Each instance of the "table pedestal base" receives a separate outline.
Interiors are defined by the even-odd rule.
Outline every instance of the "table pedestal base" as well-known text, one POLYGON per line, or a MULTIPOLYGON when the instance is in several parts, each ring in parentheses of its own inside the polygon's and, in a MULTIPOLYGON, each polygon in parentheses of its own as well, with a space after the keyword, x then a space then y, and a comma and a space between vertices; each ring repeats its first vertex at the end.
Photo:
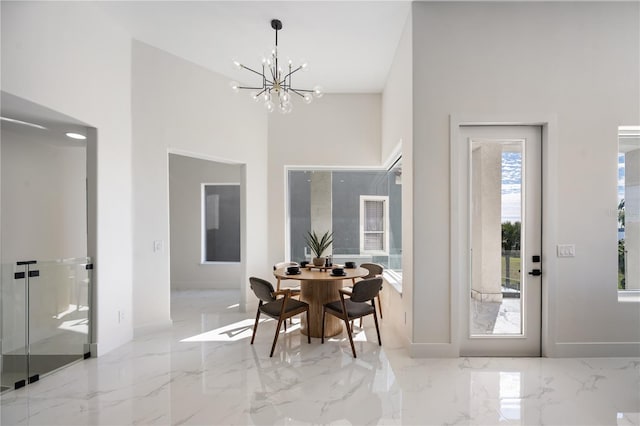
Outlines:
MULTIPOLYGON (((343 286, 342 280, 331 280, 327 281, 313 280, 310 280, 301 282, 301 289, 300 300, 309 304, 309 311, 310 333, 311 337, 320 338, 322 333, 322 323, 323 305, 340 299, 339 291, 343 286)), ((326 315, 325 328, 325 338, 337 335, 341 333, 343 329, 343 321, 332 315, 326 315)), ((302 333, 306 335, 306 315, 301 316, 302 321, 301 328, 302 333)))

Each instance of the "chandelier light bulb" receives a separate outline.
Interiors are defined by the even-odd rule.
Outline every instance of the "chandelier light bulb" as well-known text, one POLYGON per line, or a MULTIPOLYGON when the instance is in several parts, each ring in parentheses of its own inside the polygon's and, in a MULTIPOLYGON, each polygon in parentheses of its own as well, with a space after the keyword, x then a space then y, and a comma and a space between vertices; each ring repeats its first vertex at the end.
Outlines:
POLYGON ((232 81, 229 83, 231 88, 234 92, 238 92, 240 87, 239 83, 235 81, 232 81))
POLYGON ((262 80, 252 87, 241 85, 235 81, 230 83, 231 88, 235 91, 242 89, 252 90, 252 98, 256 101, 263 101, 266 109, 271 112, 277 108, 283 113, 290 113, 293 108, 293 99, 297 95, 306 103, 310 103, 314 97, 322 97, 323 93, 321 88, 317 87, 313 89, 297 88, 292 86, 292 76, 299 71, 308 69, 308 65, 305 61, 299 66, 294 65, 292 60, 287 58, 286 62, 278 57, 278 31, 282 29, 282 22, 274 18, 271 22, 271 27, 276 31, 275 38, 275 46, 271 50, 271 54, 261 58, 262 69, 253 69, 234 59, 233 63, 237 68, 246 70, 258 76, 262 80))
POLYGON ((273 112, 273 111, 275 107, 274 103, 270 101, 267 101, 265 104, 265 108, 266 108, 268 112, 273 112))

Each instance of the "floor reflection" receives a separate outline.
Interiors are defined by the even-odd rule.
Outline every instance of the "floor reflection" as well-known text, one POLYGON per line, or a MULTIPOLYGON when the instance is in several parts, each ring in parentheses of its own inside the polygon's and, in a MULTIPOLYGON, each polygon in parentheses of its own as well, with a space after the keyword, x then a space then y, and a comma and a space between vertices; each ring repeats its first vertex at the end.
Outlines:
POLYGON ((266 360, 252 347, 252 352, 259 384, 251 395, 249 413, 254 424, 286 424, 291 422, 309 424, 348 424, 357 425, 378 424, 383 415, 383 399, 387 398, 388 390, 378 378, 387 376, 384 365, 388 370, 388 361, 382 352, 374 349, 366 355, 366 359, 341 359, 341 352, 327 346, 326 356, 342 360, 321 373, 312 366, 297 365, 296 360, 286 359, 266 360))
POLYGON ((422 359, 409 357, 403 337, 385 319, 381 321, 382 347, 378 346, 373 322, 365 320, 363 329, 356 327, 357 338, 355 342, 358 359, 353 359, 346 335, 326 340, 324 345, 316 338, 309 345, 295 324, 280 336, 273 359, 268 356, 276 326, 273 320, 262 323, 253 346, 247 337, 253 312, 243 313, 227 308, 238 300, 238 293, 229 291, 175 293, 172 297, 172 327, 141 336, 104 356, 80 362, 23 389, 1 394, 0 423, 20 426, 34 424, 61 425, 170 425, 281 425, 285 424, 418 425, 636 425, 640 424, 640 358, 547 359, 543 358, 460 358, 422 359))
POLYGON ((499 390, 500 406, 499 411, 501 418, 507 421, 518 421, 522 418, 521 413, 521 399, 522 395, 521 378, 521 372, 499 372, 499 390))

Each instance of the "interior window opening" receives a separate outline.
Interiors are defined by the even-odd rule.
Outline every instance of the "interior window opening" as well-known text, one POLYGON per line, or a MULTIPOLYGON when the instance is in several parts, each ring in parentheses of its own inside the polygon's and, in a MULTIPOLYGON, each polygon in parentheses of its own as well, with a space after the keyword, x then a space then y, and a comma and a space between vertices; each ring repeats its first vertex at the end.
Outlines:
POLYGON ((324 255, 331 255, 334 263, 343 264, 349 260, 358 264, 369 262, 383 264, 385 275, 400 286, 402 274, 402 237, 401 233, 402 199, 402 169, 400 160, 387 170, 338 170, 290 169, 287 174, 288 204, 289 260, 298 262, 311 260, 313 256, 305 242, 306 232, 316 232, 319 236, 328 231, 333 233, 333 244, 324 255))
POLYGON ((619 126, 618 131, 618 152, 617 161, 618 171, 617 194, 617 250, 618 256, 617 285, 620 301, 640 301, 640 126, 619 126))

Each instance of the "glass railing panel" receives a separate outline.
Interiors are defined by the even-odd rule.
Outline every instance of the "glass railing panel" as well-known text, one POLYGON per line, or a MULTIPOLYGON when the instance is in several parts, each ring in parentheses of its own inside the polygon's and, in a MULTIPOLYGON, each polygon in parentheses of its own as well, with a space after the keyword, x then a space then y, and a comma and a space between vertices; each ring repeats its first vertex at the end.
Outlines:
POLYGON ((29 285, 29 377, 46 374, 76 360, 82 359, 88 351, 90 340, 90 330, 91 270, 86 267, 91 263, 89 258, 73 258, 54 261, 39 262, 31 267, 29 285))
POLYGON ((0 348, 1 352, 0 359, 0 391, 5 391, 16 387, 20 387, 26 383, 28 375, 27 364, 27 328, 26 305, 27 298, 26 289, 26 265, 0 264, 0 348))

